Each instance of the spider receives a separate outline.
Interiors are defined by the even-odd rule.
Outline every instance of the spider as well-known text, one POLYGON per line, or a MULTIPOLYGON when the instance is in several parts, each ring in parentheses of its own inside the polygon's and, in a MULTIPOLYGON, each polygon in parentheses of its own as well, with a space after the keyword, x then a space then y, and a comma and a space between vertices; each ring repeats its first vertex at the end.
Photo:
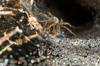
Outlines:
POLYGON ((79 0, 72 0, 74 1, 68 0, 59 0, 61 1, 55 0, 40 0, 45 2, 44 3, 45 5, 47 5, 45 6, 49 8, 51 13, 53 14, 51 15, 55 15, 51 17, 54 17, 48 20, 48 26, 47 24, 48 28, 45 29, 49 30, 47 31, 55 34, 59 34, 62 28, 63 28, 69 31, 71 34, 76 35, 70 28, 75 29, 77 29, 83 27, 85 28, 86 25, 90 23, 91 23, 92 26, 94 23, 94 18, 96 15, 96 11, 90 7, 86 7, 81 5, 82 4, 77 1, 79 0), (62 19, 60 20, 60 22, 58 18, 62 19), (60 16, 59 14, 60 12, 60 16))
POLYGON ((49 23, 46 23, 46 26, 44 27, 45 32, 47 32, 53 34, 54 36, 60 35, 61 32, 61 29, 63 29, 63 28, 69 31, 73 35, 76 36, 76 34, 70 28, 77 28, 71 25, 69 22, 65 22, 62 19, 60 20, 58 18, 52 15, 52 18, 49 19, 47 22, 49 23), (69 27, 70 27, 70 28, 69 27))

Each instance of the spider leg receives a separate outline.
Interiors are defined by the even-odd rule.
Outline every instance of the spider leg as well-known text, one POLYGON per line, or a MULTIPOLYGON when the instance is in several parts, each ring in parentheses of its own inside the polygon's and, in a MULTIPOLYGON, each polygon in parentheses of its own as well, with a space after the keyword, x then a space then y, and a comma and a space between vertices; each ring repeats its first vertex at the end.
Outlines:
POLYGON ((67 27, 63 26, 62 27, 69 31, 72 35, 76 36, 76 34, 71 30, 67 27))

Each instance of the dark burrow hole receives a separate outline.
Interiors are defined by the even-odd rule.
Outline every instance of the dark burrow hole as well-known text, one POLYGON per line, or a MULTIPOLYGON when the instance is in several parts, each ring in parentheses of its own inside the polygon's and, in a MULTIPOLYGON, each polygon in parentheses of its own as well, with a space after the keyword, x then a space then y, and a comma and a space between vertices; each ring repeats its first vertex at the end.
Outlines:
POLYGON ((48 7, 52 14, 59 18, 62 18, 64 20, 62 21, 68 22, 73 26, 77 27, 81 27, 82 25, 82 27, 87 25, 87 23, 89 27, 86 28, 90 28, 90 26, 93 26, 94 22, 95 19, 94 19, 96 15, 96 10, 94 8, 87 6, 89 7, 83 6, 81 5, 79 0, 44 0, 44 5, 45 3, 46 7, 48 7))

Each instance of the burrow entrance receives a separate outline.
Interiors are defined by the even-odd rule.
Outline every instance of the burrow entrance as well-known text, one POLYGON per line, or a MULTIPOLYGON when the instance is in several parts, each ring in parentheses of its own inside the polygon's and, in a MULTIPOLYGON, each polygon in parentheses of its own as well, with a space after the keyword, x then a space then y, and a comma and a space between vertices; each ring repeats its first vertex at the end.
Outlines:
POLYGON ((78 27, 83 26, 88 24, 92 26, 94 23, 94 19, 96 15, 96 12, 94 8, 87 6, 82 6, 79 0, 44 0, 44 2, 45 6, 49 8, 52 14, 59 18, 62 18, 65 22, 69 22, 72 26, 78 27))

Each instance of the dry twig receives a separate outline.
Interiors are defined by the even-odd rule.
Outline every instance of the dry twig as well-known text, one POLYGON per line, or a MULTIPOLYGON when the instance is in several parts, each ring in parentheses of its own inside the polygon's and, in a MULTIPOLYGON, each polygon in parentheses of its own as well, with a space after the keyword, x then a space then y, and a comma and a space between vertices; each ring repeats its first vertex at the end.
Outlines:
POLYGON ((6 33, 5 31, 4 36, 5 37, 1 37, 0 40, 0 45, 2 45, 4 41, 9 40, 10 36, 11 37, 18 32, 18 33, 22 33, 22 30, 18 27, 16 27, 15 30, 12 31, 7 34, 6 33))
POLYGON ((0 15, 13 15, 11 16, 16 15, 11 11, 0 11, 0 15))
POLYGON ((32 12, 32 5, 29 3, 27 3, 27 0, 20 0, 21 5, 26 9, 27 13, 26 13, 28 17, 29 24, 34 26, 35 29, 41 33, 43 32, 43 28, 40 23, 39 24, 36 18, 35 18, 32 12))

